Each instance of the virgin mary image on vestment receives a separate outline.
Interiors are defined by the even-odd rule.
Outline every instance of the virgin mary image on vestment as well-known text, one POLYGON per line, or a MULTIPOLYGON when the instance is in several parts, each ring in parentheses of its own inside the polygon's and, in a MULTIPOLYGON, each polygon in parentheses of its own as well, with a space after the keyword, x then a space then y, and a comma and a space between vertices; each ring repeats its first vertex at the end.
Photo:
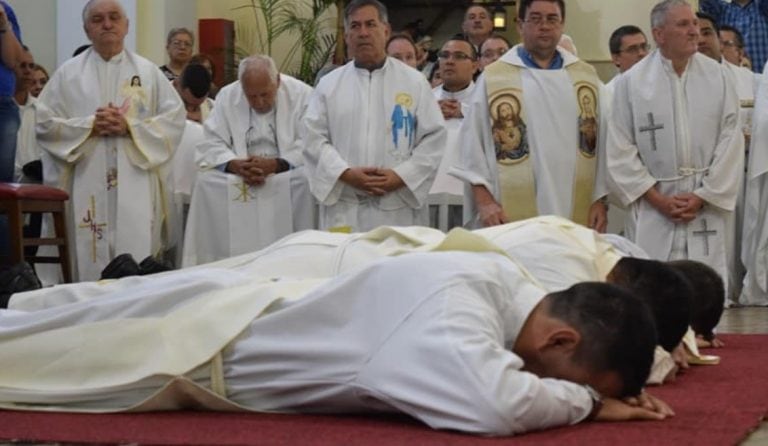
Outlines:
POLYGON ((579 149, 581 153, 589 157, 594 156, 597 143, 598 126, 595 107, 597 103, 597 96, 593 88, 590 86, 583 85, 578 88, 577 93, 580 111, 579 116, 579 149))
POLYGON ((517 97, 511 94, 503 94, 492 101, 491 106, 492 132, 495 148, 497 160, 502 162, 516 161, 524 159, 529 154, 526 126, 520 116, 520 102, 517 97))

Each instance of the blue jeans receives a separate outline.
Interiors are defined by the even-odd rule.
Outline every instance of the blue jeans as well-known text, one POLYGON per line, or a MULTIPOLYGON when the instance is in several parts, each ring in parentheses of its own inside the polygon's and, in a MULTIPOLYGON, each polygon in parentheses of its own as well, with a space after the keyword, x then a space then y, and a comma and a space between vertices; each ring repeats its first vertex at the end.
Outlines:
MULTIPOLYGON (((14 165, 16 153, 17 134, 20 126, 20 120, 19 109, 12 97, 0 97, 0 182, 13 182, 14 165)), ((9 237, 7 216, 0 216, 0 255, 8 255, 9 251, 9 237)))

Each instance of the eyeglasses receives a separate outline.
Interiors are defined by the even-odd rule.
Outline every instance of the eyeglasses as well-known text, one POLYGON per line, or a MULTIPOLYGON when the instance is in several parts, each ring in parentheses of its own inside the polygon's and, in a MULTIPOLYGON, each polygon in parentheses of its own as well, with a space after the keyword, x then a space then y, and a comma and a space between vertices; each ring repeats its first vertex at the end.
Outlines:
POLYGON ((728 47, 734 47, 741 48, 741 46, 736 41, 732 40, 722 40, 721 43, 723 46, 728 47))
POLYGON ((194 45, 191 42, 175 40, 171 42, 171 45, 176 48, 190 48, 194 45))
POLYGON ((494 50, 491 49, 485 50, 480 55, 484 58, 501 57, 509 50, 501 48, 500 49, 494 50))
POLYGON ((457 61, 473 60, 473 57, 462 52, 441 51, 437 55, 438 58, 442 60, 447 60, 451 58, 457 61))
POLYGON ((630 46, 624 49, 619 51, 619 53, 626 53, 636 55, 640 53, 641 52, 648 52, 650 49, 650 45, 646 43, 642 43, 644 44, 638 44, 630 46))
POLYGON ((540 15, 532 15, 528 18, 523 20, 523 22, 531 24, 535 26, 540 26, 546 23, 549 26, 554 26, 558 25, 562 23, 562 18, 558 15, 549 15, 545 17, 540 15))

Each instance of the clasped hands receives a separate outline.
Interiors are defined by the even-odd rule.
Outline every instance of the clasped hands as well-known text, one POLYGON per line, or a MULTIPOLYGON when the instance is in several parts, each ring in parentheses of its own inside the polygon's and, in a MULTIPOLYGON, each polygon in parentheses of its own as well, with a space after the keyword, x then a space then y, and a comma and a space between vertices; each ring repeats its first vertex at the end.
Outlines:
POLYGON ((643 391, 639 396, 624 398, 623 400, 608 398, 603 399, 603 405, 595 418, 596 421, 617 421, 640 420, 661 420, 676 415, 670 406, 663 401, 643 391))
POLYGON ((128 132, 128 124, 121 110, 110 102, 106 107, 101 107, 96 110, 94 123, 93 126, 93 132, 102 137, 111 136, 125 136, 128 132))
POLYGON ((687 223, 695 219, 698 213, 704 205, 704 200, 693 193, 688 192, 670 196, 662 194, 652 187, 646 194, 645 197, 654 208, 674 223, 687 223))
POLYGON ((353 187, 361 190, 372 196, 382 196, 393 191, 405 186, 405 184, 398 174, 392 169, 369 167, 353 167, 345 170, 340 177, 341 181, 353 187))
POLYGON ((444 117, 444 119, 463 118, 461 107, 461 103, 455 99, 446 99, 442 100, 437 100, 439 105, 442 113, 444 117))
POLYGON ((277 159, 257 156, 250 156, 245 159, 234 159, 228 162, 226 171, 237 175, 243 178, 244 182, 250 186, 262 185, 265 181, 266 177, 271 174, 276 173, 278 167, 278 163, 277 159))

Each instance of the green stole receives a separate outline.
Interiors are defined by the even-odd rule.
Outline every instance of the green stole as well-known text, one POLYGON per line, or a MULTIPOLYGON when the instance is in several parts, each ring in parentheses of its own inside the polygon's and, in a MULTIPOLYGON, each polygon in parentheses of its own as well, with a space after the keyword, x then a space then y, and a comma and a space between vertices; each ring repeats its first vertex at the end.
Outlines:
MULTIPOLYGON (((521 72, 524 68, 501 61, 487 66, 484 71, 499 180, 500 203, 510 222, 538 216, 536 199, 534 166, 530 154, 535 149, 529 145, 526 128, 527 119, 523 95, 521 72)), ((573 83, 574 93, 578 99, 580 119, 578 140, 580 145, 571 150, 578 150, 573 187, 571 220, 582 225, 588 224, 588 215, 592 200, 596 170, 596 154, 599 117, 599 90, 595 83, 597 76, 594 68, 581 60, 565 67, 573 83), (594 113, 585 112, 584 108, 591 99, 594 113)))

